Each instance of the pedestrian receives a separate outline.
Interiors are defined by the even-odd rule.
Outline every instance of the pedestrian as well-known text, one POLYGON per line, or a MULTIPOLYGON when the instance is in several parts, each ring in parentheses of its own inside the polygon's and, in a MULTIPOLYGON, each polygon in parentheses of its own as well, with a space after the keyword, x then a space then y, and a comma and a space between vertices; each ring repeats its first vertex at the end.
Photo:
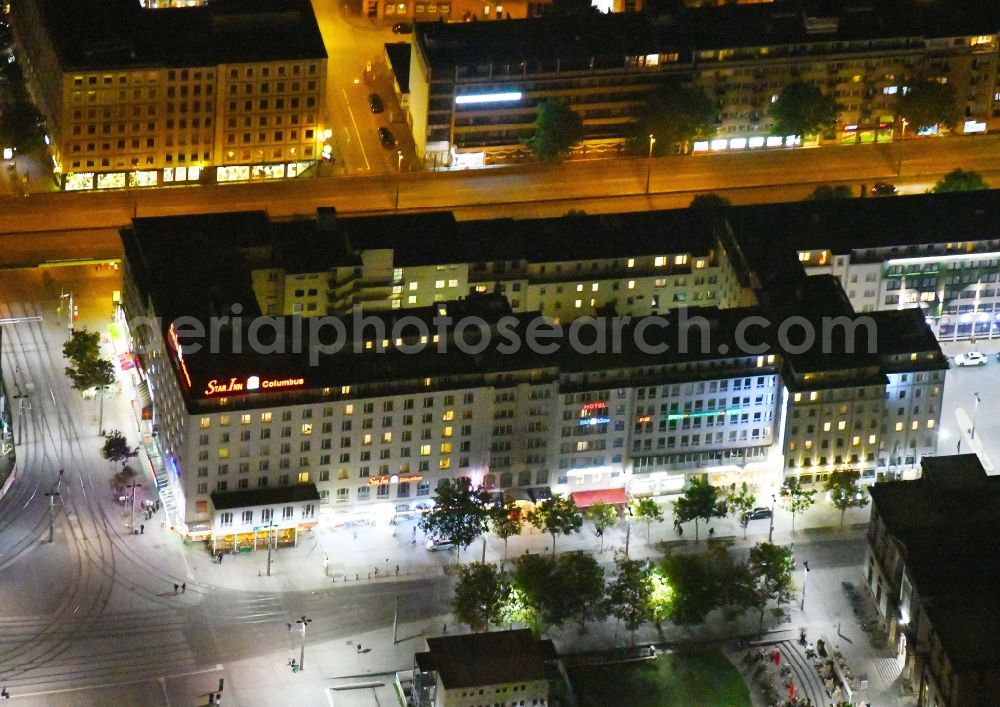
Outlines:
POLYGON ((356 652, 360 654, 362 650, 362 645, 361 643, 357 643, 356 648, 356 652))
POLYGON ((379 569, 376 565, 374 572, 375 576, 377 577, 379 573, 379 569))
POLYGON ((678 526, 677 531, 679 536, 683 536, 683 528, 679 523, 678 526))
POLYGON ((400 568, 398 564, 395 567, 395 573, 398 577, 400 570, 400 568))
POLYGON ((181 586, 181 591, 182 593, 186 593, 186 582, 183 582, 181 586))
POLYGON ((715 532, 714 528, 710 528, 709 531, 709 538, 714 537, 715 533, 715 532))
POLYGON ((175 595, 178 591, 179 587, 180 586, 176 583, 173 584, 174 593, 175 595))
POLYGON ((444 634, 447 634, 447 623, 444 623, 442 630, 443 635, 444 634))
POLYGON ((59 472, 59 478, 62 479, 64 475, 64 469, 60 469, 59 472))
POLYGON ((141 524, 140 527, 140 534, 144 534, 144 525, 141 524))

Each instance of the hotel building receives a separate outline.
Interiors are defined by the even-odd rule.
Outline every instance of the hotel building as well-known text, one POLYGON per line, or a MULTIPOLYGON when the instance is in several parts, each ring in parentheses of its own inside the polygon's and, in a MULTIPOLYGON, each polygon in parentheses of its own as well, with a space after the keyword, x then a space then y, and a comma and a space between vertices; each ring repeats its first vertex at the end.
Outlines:
MULTIPOLYGON (((408 510, 442 483, 463 476, 490 489, 514 491, 531 497, 596 490, 616 495, 677 492, 691 475, 706 475, 716 485, 753 479, 775 484, 785 473, 819 484, 832 469, 857 468, 867 479, 914 464, 933 449, 946 364, 918 309, 870 314, 877 331, 877 352, 849 353, 848 334, 832 339, 833 355, 784 348, 772 327, 754 327, 740 340, 742 324, 762 318, 779 323, 792 312, 828 315, 814 303, 837 297, 836 314, 851 323, 857 318, 833 277, 808 277, 796 256, 775 259, 790 290, 778 294, 775 283, 745 270, 751 251, 717 273, 735 288, 726 302, 682 310, 673 298, 655 310, 634 303, 629 321, 608 318, 609 302, 565 308, 554 351, 501 346, 507 326, 524 338, 541 313, 523 301, 513 307, 518 290, 501 291, 497 270, 484 275, 493 291, 479 292, 476 279, 446 269, 469 247, 481 262, 492 253, 447 236, 440 224, 458 225, 441 215, 343 219, 324 209, 316 221, 272 222, 262 213, 139 219, 123 235, 125 254, 123 303, 151 413, 145 431, 165 459, 157 482, 175 498, 178 527, 193 537, 212 537, 224 546, 257 542, 262 512, 289 514, 283 533, 308 527, 322 508, 334 519, 408 510), (326 310, 341 316, 344 348, 312 358, 319 347, 295 349, 295 326, 303 333, 319 319, 289 315, 321 313, 323 281, 343 284, 341 268, 353 268, 360 296, 326 310), (398 295, 432 281, 427 299, 392 308, 394 257, 418 258, 409 245, 421 218, 426 241, 448 242, 452 259, 440 263, 432 245, 412 279, 403 263, 398 295), (216 333, 215 353, 189 337, 192 324, 216 333), (368 258, 381 258, 383 276, 368 290, 368 258), (345 308, 372 302, 359 329, 345 308), (310 280, 299 281, 292 254, 309 263, 310 280), (456 346, 459 339, 478 346, 486 330, 491 340, 473 353, 456 346), (263 331, 263 354, 250 351, 249 342, 263 331), (270 306, 269 291, 289 292, 292 296, 270 306), (288 487, 304 487, 297 501, 288 499, 288 487), (353 252, 353 262, 340 263, 339 252, 353 252), (188 286, 175 287, 181 271, 188 286)), ((657 259, 689 254, 718 268, 729 245, 696 242, 695 221, 716 222, 712 214, 674 213, 471 223, 467 233, 500 234, 494 247, 519 282, 524 270, 553 262, 541 257, 561 239, 575 243, 589 257, 574 262, 559 254, 573 288, 620 250, 618 269, 657 268, 657 259), (521 264, 514 243, 531 233, 540 255, 521 264), (694 253, 671 246, 670 227, 680 225, 694 253), (636 234, 642 232, 664 255, 654 255, 636 234), (608 249, 586 252, 604 238, 608 249)))
POLYGON ((772 135, 768 109, 785 86, 803 80, 836 97, 841 107, 835 137, 840 142, 879 141, 915 135, 894 114, 894 100, 918 80, 931 79, 955 86, 963 117, 953 131, 959 135, 1000 129, 1000 86, 997 79, 1000 9, 994 4, 961 4, 957 6, 901 0, 874 6, 839 2, 819 17, 810 12, 808 3, 790 2, 693 8, 672 6, 663 13, 604 15, 570 20, 551 17, 495 24, 417 24, 410 65, 410 112, 417 152, 430 166, 478 167, 524 151, 523 141, 532 134, 536 106, 541 100, 564 99, 582 118, 587 134, 577 150, 584 154, 620 151, 648 95, 663 84, 677 82, 701 88, 718 105, 715 139, 694 144, 694 151, 754 150, 795 144, 793 138, 772 135))
POLYGON ((327 56, 309 0, 220 0, 204 6, 149 9, 132 0, 104 0, 98 4, 81 0, 22 0, 13 4, 14 25, 24 57, 29 86, 47 119, 55 171, 64 190, 83 190, 296 177, 315 165, 322 149, 327 56))

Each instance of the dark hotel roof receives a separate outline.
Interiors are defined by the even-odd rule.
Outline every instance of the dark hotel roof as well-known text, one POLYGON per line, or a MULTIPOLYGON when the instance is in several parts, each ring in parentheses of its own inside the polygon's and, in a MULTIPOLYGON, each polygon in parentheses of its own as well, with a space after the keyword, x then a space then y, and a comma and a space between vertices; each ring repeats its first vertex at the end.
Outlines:
POLYGON ((550 640, 536 640, 529 629, 511 630, 427 638, 428 652, 416 654, 417 666, 424 671, 436 671, 446 689, 485 686, 546 679, 545 661, 555 657, 555 652, 550 640))
POLYGON ((955 670, 978 669, 1000 669, 1000 563, 1000 535, 995 531, 1000 520, 1000 477, 987 475, 975 454, 923 458, 923 476, 917 480, 879 483, 869 487, 874 506, 888 533, 901 543, 905 564, 920 598, 955 670))
POLYGON ((237 508, 284 504, 309 501, 318 501, 320 497, 315 485, 310 483, 281 487, 269 487, 228 492, 212 492, 211 497, 213 505, 216 510, 228 510, 237 508))
POLYGON ((326 50, 309 0, 215 0, 207 6, 151 10, 143 9, 137 0, 20 0, 38 3, 52 42, 64 70, 98 70, 118 68, 210 66, 225 63, 326 58, 326 50))

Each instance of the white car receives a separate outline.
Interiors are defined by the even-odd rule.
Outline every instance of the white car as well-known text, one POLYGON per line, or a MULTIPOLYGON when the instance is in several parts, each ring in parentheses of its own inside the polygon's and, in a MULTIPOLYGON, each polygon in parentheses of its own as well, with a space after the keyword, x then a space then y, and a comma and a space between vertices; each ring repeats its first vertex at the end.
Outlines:
POLYGON ((956 366, 978 366, 985 365, 988 359, 982 352, 976 351, 972 351, 965 353, 961 353, 955 356, 954 361, 956 366))
POLYGON ((435 538, 427 541, 426 546, 427 550, 432 552, 441 551, 449 551, 453 549, 454 545, 449 538, 435 538))

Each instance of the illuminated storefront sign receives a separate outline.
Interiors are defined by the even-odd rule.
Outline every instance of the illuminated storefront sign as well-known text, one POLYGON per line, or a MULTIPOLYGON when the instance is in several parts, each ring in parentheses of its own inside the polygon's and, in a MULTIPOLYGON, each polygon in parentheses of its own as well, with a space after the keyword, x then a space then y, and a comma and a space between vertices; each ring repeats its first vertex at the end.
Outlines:
POLYGON ((368 485, 386 485, 392 483, 404 483, 419 482, 424 478, 420 475, 413 475, 399 476, 395 475, 389 476, 383 475, 369 478, 368 485))
POLYGON ((607 424, 611 421, 609 417, 591 417, 585 418, 579 420, 578 424, 581 426, 592 426, 602 424, 607 424))
POLYGON ((703 411, 684 413, 673 413, 667 415, 667 420, 670 421, 692 418, 712 417, 730 414, 738 414, 742 408, 736 407, 710 411, 703 411))
POLYGON ((586 403, 582 406, 584 411, 601 410, 607 409, 607 402, 594 402, 586 403))
POLYGON ((523 94, 519 91, 508 91, 504 92, 477 94, 456 96, 455 103, 459 105, 478 104, 508 102, 513 102, 521 100, 523 94))
POLYGON ((207 384, 204 394, 209 395, 240 393, 261 390, 270 390, 304 386, 305 382, 303 378, 267 379, 262 379, 258 376, 251 376, 245 380, 233 377, 227 380, 211 379, 207 384))
POLYGON ((651 416, 645 415, 647 416, 642 416, 637 418, 636 422, 639 424, 645 424, 651 422, 651 416))

